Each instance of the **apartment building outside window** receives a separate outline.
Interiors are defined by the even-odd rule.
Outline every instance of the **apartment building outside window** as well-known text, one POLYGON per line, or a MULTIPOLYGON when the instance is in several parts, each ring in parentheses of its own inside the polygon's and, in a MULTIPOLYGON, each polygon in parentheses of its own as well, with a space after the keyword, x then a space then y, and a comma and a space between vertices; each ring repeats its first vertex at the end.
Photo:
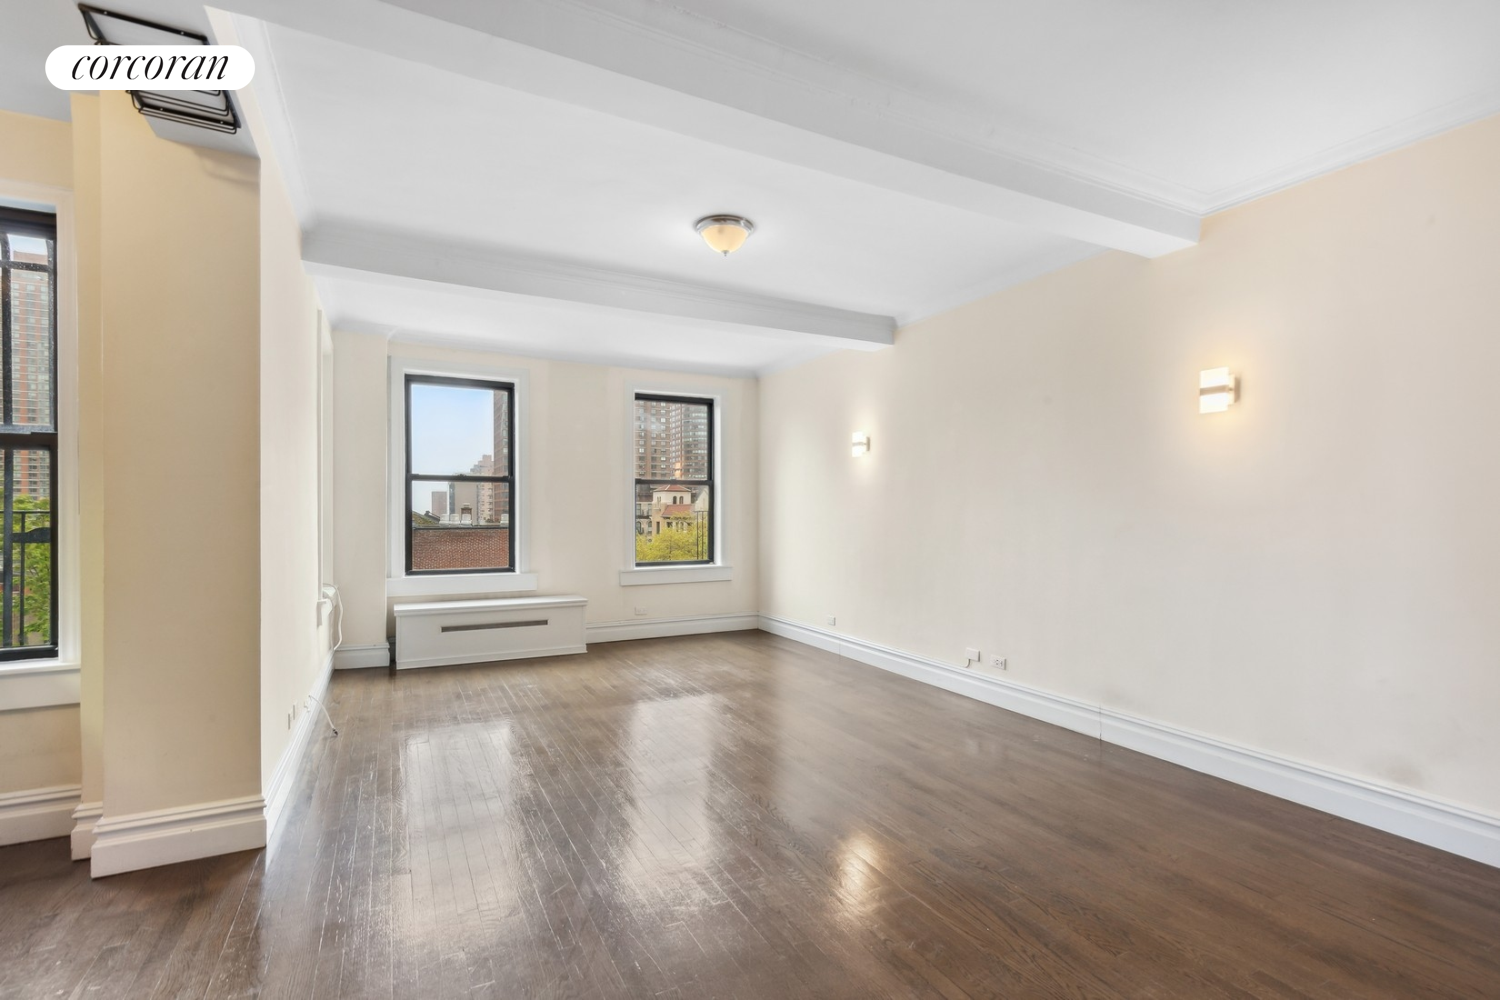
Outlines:
POLYGON ((515 571, 515 387, 511 383, 482 379, 409 374, 405 376, 406 422, 406 575, 515 571))
POLYGON ((635 566, 700 565, 716 561, 715 510, 714 402, 706 398, 636 393, 634 409, 635 468, 634 473, 635 566))
POLYGON ((57 301, 57 248, 55 216, 0 207, 0 536, 0 660, 57 655, 56 529, 53 514, 57 485, 57 404, 56 393, 57 301))

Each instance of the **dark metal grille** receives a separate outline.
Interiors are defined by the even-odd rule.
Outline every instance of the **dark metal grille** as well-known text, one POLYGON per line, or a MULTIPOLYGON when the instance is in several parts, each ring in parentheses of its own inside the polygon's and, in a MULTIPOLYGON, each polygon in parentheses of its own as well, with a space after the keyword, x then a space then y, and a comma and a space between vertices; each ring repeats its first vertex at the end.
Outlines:
POLYGON ((57 652, 56 526, 53 517, 57 492, 57 266, 57 248, 55 216, 0 207, 0 457, 0 598, 0 660, 54 656, 57 652), (39 307, 38 300, 44 293, 46 302, 39 307))

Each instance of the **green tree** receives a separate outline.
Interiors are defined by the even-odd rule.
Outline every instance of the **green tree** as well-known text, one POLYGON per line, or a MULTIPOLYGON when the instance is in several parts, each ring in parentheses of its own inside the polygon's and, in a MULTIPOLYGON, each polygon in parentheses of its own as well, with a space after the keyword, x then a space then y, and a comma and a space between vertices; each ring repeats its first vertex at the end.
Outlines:
POLYGON ((708 526, 704 517, 700 516, 680 527, 668 525, 654 536, 637 534, 636 539, 636 564, 701 561, 709 558, 708 526))
MULTIPOLYGON (((6 645, 19 645, 24 635, 27 645, 44 645, 52 642, 52 542, 24 543, 24 577, 12 581, 13 624, 6 640, 6 645)), ((14 498, 12 528, 14 536, 51 528, 50 502, 45 498, 19 495, 14 498)), ((22 572, 23 542, 13 541, 10 554, 11 565, 18 574, 22 572)))

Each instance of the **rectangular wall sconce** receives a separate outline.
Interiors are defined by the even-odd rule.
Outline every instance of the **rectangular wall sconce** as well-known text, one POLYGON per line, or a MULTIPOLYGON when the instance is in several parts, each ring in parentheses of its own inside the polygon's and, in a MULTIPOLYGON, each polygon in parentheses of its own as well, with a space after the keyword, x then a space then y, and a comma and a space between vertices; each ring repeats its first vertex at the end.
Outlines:
POLYGON ((1199 407, 1200 413, 1210 413, 1223 412, 1237 401, 1238 391, 1238 378, 1225 367, 1200 371, 1199 407))
POLYGON ((852 436, 851 453, 853 457, 860 457, 868 453, 870 449, 870 439, 869 435, 861 431, 855 431, 852 436))

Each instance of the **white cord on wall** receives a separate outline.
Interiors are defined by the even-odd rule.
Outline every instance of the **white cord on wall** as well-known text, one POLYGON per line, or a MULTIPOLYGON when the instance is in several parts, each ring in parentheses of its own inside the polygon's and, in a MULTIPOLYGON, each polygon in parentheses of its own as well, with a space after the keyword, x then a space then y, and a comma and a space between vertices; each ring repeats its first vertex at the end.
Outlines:
MULTIPOLYGON (((336 632, 336 640, 330 651, 330 656, 334 656, 342 644, 342 628, 343 608, 340 593, 336 585, 323 584, 322 589, 322 595, 319 600, 320 605, 327 604, 329 608, 330 618, 336 613, 337 617, 336 632)), ((309 698, 318 704, 334 736, 339 736, 339 731, 333 722, 324 703, 316 695, 308 694, 309 698)))

